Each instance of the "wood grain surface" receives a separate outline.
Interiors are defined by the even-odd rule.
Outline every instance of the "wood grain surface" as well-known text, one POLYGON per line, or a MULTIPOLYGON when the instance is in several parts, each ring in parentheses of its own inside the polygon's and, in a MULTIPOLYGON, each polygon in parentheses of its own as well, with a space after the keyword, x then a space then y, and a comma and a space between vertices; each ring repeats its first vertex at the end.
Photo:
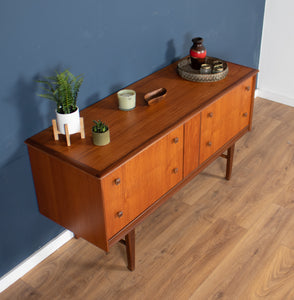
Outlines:
POLYGON ((243 300, 289 300, 294 298, 294 199, 293 195, 294 179, 294 108, 258 98, 255 103, 253 127, 251 131, 236 143, 234 167, 234 175, 229 182, 223 178, 226 161, 222 157, 218 159, 177 193, 136 228, 136 242, 137 262, 135 272, 129 272, 126 267, 127 262, 124 246, 119 243, 112 247, 108 255, 82 239, 73 239, 62 247, 9 288, 0 294, 0 299, 148 299, 187 299, 206 300, 210 299, 243 300))

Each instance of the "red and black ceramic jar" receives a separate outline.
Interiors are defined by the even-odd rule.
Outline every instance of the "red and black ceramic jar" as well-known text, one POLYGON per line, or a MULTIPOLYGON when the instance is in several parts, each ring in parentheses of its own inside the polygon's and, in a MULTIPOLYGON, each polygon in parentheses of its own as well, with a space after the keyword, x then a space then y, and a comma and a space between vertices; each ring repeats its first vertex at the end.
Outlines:
POLYGON ((201 64, 204 64, 205 62, 206 54, 206 50, 204 46, 203 45, 203 38, 199 37, 192 39, 193 44, 191 48, 190 49, 191 65, 193 69, 200 70, 201 64))

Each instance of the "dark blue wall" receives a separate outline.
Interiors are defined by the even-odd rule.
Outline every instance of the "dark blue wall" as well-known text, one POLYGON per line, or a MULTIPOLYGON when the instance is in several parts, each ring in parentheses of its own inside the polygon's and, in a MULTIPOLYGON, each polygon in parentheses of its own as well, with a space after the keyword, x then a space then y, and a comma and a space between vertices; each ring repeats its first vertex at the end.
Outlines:
POLYGON ((1 195, 0 210, 0 276, 7 272, 63 230, 63 229, 39 214, 32 179, 27 151, 23 141, 30 136, 50 125, 50 121, 54 114, 54 105, 36 95, 38 88, 34 80, 40 76, 51 75, 53 70, 68 68, 76 75, 84 72, 85 80, 80 92, 79 106, 83 108, 99 100, 125 86, 188 54, 192 37, 203 36, 209 55, 253 67, 258 67, 264 7, 265 0, 205 0, 150 0, 146 1, 130 0, 52 0, 48 1, 30 0, 11 0, 0 2, 0 99, 1 103, 0 116, 1 124, 0 145, 0 191, 1 195))

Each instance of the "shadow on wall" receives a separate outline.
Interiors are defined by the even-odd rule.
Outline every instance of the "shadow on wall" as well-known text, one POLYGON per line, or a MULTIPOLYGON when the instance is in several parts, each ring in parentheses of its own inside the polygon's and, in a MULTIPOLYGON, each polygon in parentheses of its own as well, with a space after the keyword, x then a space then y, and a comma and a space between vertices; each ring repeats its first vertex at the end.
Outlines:
POLYGON ((36 76, 30 80, 26 80, 22 77, 19 78, 15 84, 12 95, 6 99, 9 111, 14 112, 11 114, 3 115, 2 117, 8 125, 10 130, 6 130, 6 134, 3 138, 4 142, 1 146, 1 152, 2 154, 0 163, 1 169, 7 167, 17 159, 25 155, 25 147, 24 140, 28 137, 49 125, 47 121, 52 115, 48 109, 48 103, 46 107, 37 98, 37 82, 34 80, 38 77, 36 76), (13 119, 8 119, 10 115, 13 115, 13 119))
POLYGON ((173 39, 168 40, 166 44, 165 61, 165 62, 158 67, 158 70, 164 67, 177 61, 183 57, 189 55, 189 52, 192 45, 192 39, 193 37, 191 33, 186 33, 184 37, 184 40, 182 48, 182 52, 181 54, 177 56, 176 53, 176 49, 175 44, 173 39))
POLYGON ((174 44, 174 40, 172 39, 171 39, 167 41, 166 45, 165 58, 165 62, 158 67, 157 70, 159 70, 180 59, 180 57, 178 56, 176 56, 176 49, 174 44))
POLYGON ((165 55, 165 64, 168 65, 180 59, 180 57, 176 57, 176 49, 174 43, 174 42, 171 38, 167 43, 167 47, 165 55))
POLYGON ((167 42, 167 47, 165 55, 166 65, 168 65, 177 61, 181 58, 186 56, 189 55, 190 49, 193 43, 192 44, 192 39, 195 37, 190 33, 186 33, 184 37, 184 39, 182 47, 182 53, 180 56, 176 56, 176 50, 174 45, 174 41, 172 39, 167 42))
POLYGON ((2 162, 2 166, 0 170, 0 179, 1 185, 0 194, 0 217, 1 223, 0 230, 0 234, 3 238, 1 242, 0 249, 1 264, 0 269, 0 277, 47 242, 55 236, 57 232, 61 232, 63 229, 46 218, 39 213, 34 189, 29 160, 26 147, 24 141, 26 138, 48 126, 48 123, 54 113, 54 108, 48 110, 48 102, 41 103, 37 95, 37 76, 27 81, 22 76, 16 82, 12 96, 7 99, 11 108, 15 113, 15 122, 8 120, 12 126, 11 131, 17 132, 14 135, 7 131, 6 138, 9 142, 5 145, 7 153, 5 161, 2 162))

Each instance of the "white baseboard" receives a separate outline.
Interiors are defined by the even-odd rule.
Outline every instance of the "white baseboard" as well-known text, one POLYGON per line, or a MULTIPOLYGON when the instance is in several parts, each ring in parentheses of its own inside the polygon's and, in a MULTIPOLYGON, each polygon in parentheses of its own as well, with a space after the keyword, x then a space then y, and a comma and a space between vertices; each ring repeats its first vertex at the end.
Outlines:
POLYGON ((264 98, 269 100, 284 104, 290 106, 294 107, 294 98, 287 97, 282 95, 278 94, 268 91, 261 89, 257 89, 254 96, 264 98))
POLYGON ((23 276, 50 255, 67 242, 74 236, 72 232, 65 230, 55 238, 50 241, 45 245, 26 259, 6 274, 0 278, 0 293, 3 291, 23 276))

